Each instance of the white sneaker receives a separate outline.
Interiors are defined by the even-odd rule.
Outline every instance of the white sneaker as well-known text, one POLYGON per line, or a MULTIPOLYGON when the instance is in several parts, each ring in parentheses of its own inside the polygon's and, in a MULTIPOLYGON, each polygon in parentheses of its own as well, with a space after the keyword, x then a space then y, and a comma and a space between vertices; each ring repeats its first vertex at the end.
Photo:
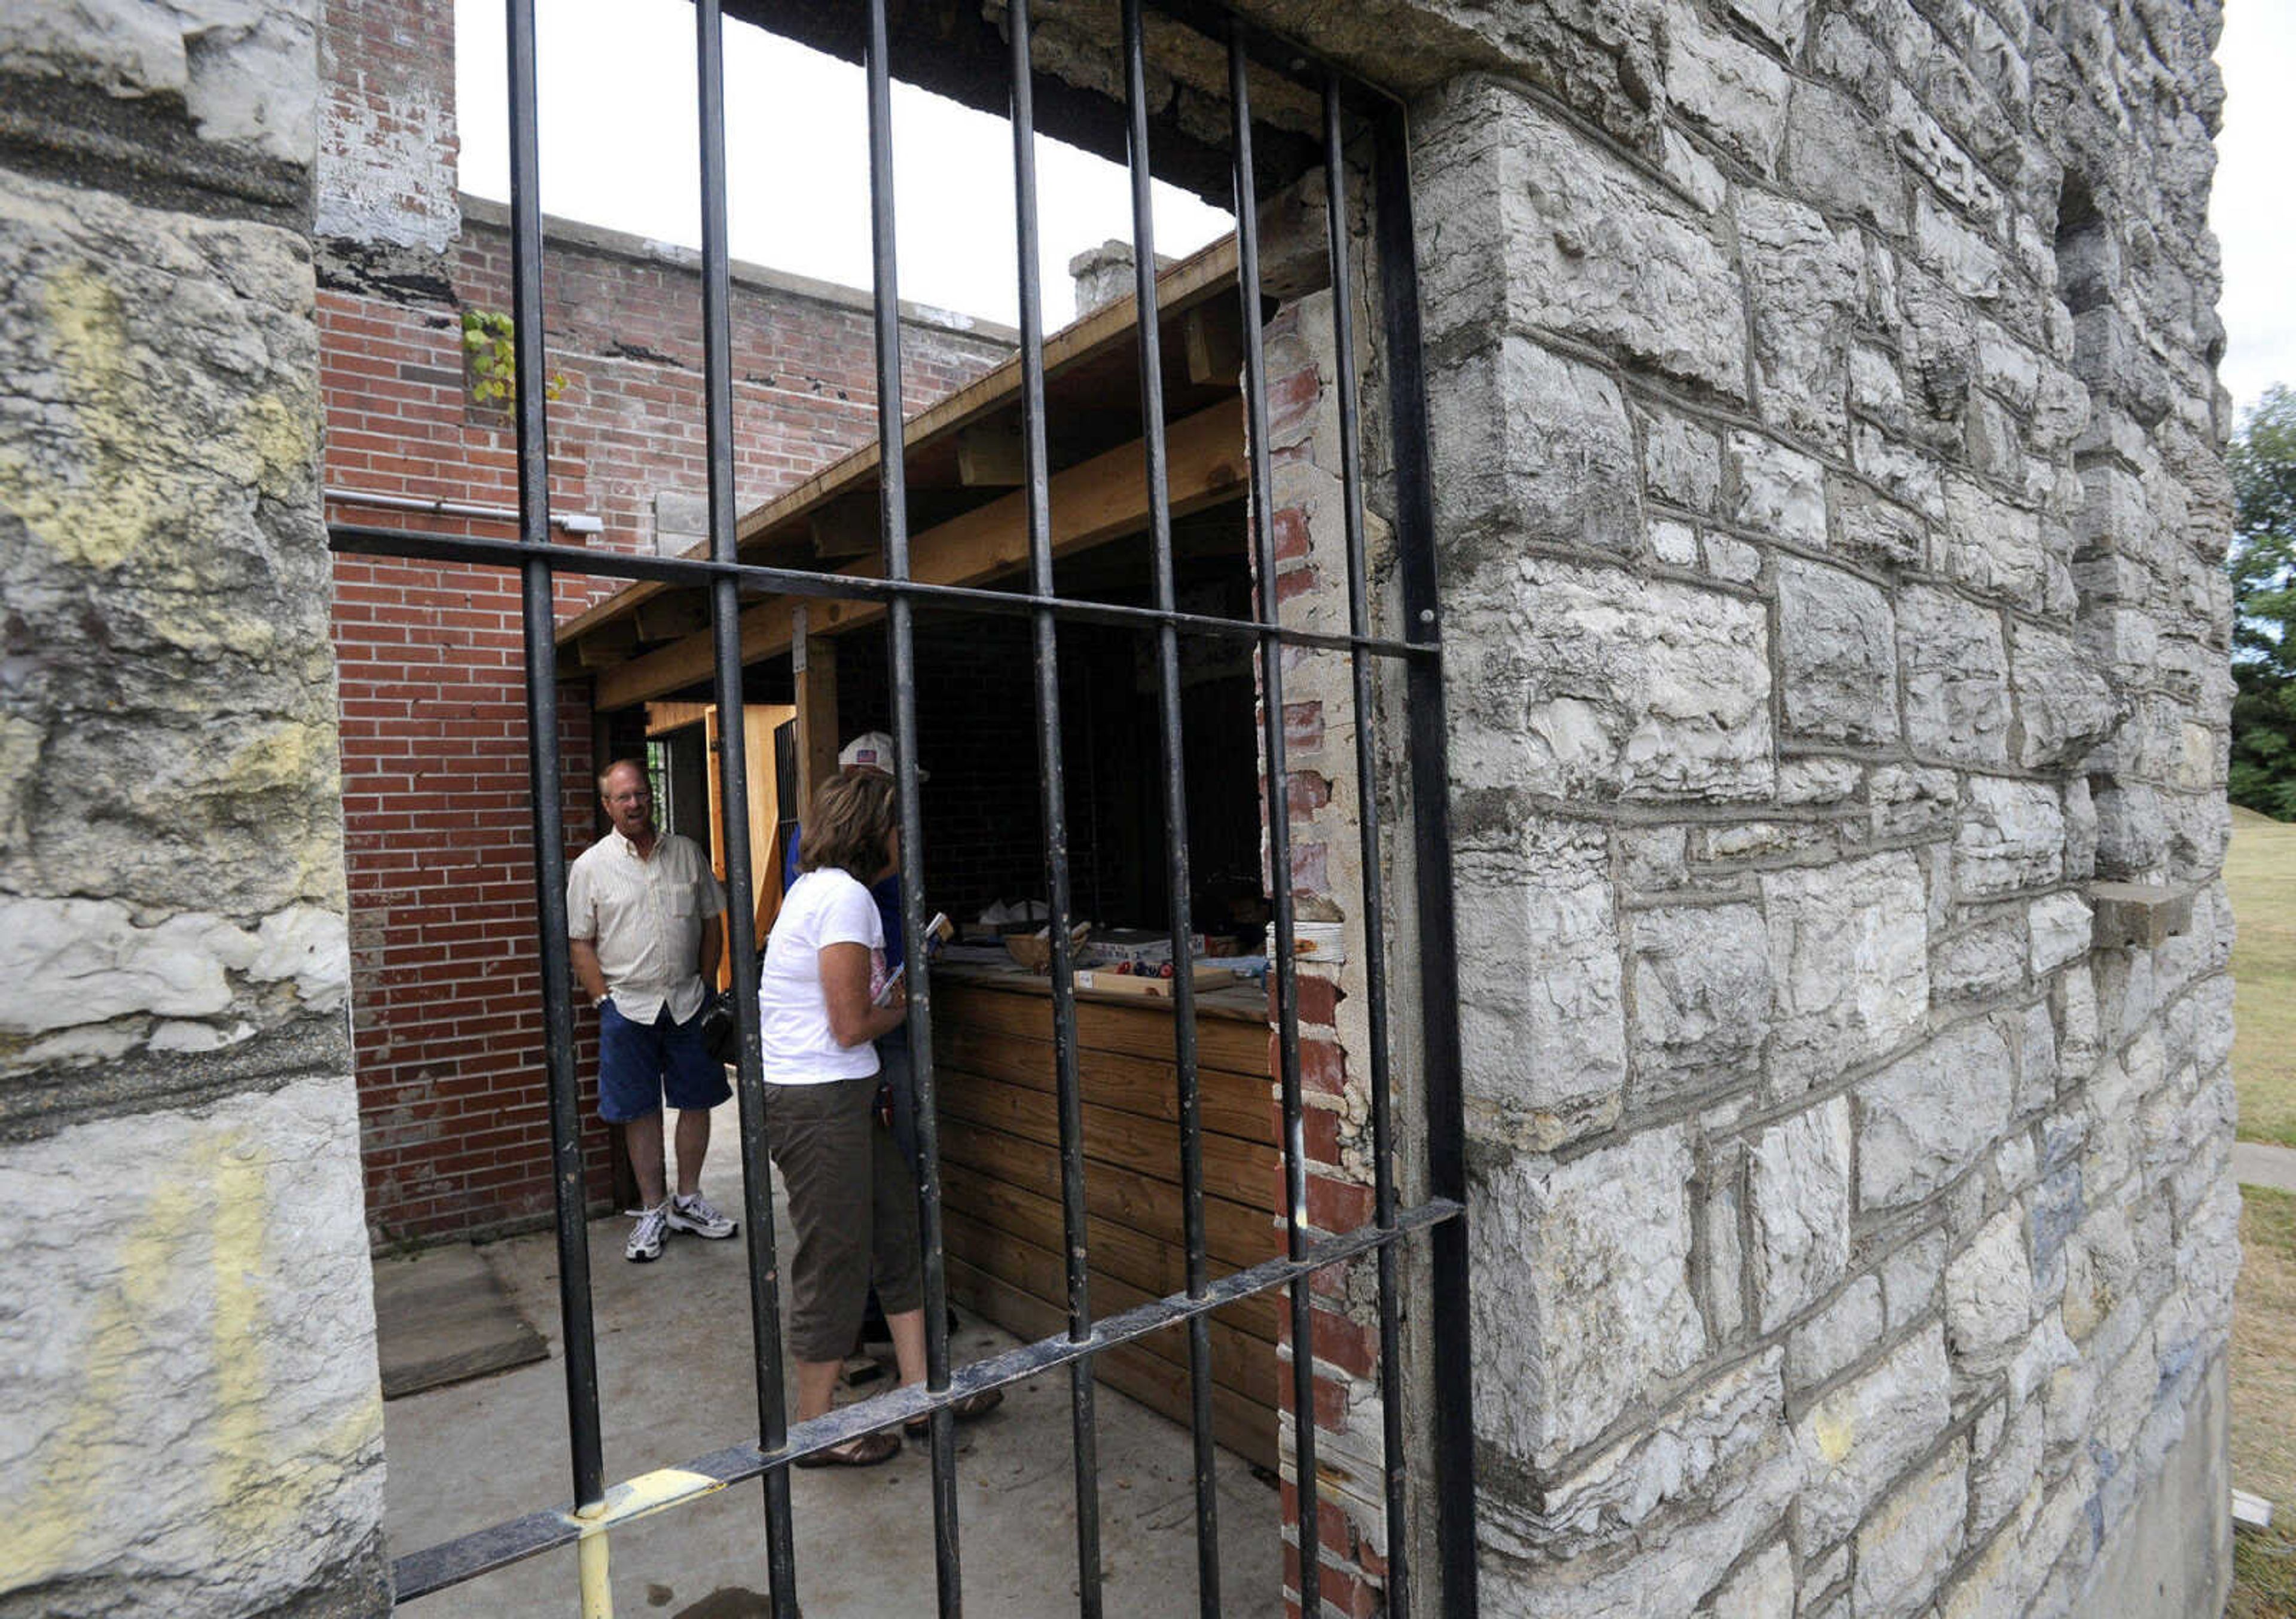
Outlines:
POLYGON ((625 1259, 636 1263, 657 1260, 661 1252, 670 1204, 667 1200, 661 1204, 640 1211, 626 1245, 625 1259))
POLYGON ((716 1210, 704 1195, 698 1191, 692 1196, 675 1196, 665 1206, 665 1219, 669 1229, 709 1239, 731 1238, 737 1228, 737 1222, 716 1210))

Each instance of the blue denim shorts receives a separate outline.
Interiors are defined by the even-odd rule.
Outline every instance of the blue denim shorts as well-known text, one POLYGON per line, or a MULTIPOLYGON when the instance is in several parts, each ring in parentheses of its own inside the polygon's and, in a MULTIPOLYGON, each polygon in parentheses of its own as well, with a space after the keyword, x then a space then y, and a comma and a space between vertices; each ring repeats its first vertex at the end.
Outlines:
POLYGON ((610 999, 600 1010, 599 1116, 611 1122, 627 1122, 658 1112, 665 1103, 680 1109, 707 1109, 725 1101, 731 1094, 722 1065, 710 1059, 701 1038, 701 1013, 681 1025, 664 1006, 651 1025, 628 1020, 610 999))

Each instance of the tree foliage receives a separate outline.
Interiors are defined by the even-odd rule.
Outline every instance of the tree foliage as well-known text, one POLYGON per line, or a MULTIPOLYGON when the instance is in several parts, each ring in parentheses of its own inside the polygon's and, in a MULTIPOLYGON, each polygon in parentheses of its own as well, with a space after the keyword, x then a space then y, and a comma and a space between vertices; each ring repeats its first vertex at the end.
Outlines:
POLYGON ((2234 589, 2233 671, 2235 682, 2228 792, 2232 801, 2283 819, 2296 819, 2296 393, 2276 383, 2244 417, 2228 451, 2236 505, 2234 534, 2227 562, 2234 589))

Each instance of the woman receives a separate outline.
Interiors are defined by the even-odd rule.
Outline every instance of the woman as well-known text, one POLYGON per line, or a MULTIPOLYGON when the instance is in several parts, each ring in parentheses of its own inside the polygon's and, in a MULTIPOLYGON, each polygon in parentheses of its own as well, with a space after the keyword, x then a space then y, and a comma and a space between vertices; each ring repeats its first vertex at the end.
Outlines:
MULTIPOLYGON (((873 1271, 905 1385, 923 1381, 925 1349, 915 1187, 890 1136, 874 1120, 879 1060, 872 1041, 903 1023, 906 993, 898 986, 884 1006, 875 1004, 884 986, 882 925, 868 888, 897 867, 899 849, 891 777, 859 771, 826 781, 815 796, 800 844, 800 875, 785 894, 765 953, 759 998, 767 1139, 786 1192, 796 1243, 791 1261, 790 1344, 796 1364, 800 1422, 828 1412, 843 1357, 856 1340, 873 1271)), ((898 1453, 898 1437, 878 1431, 802 1458, 798 1466, 871 1466, 898 1453)), ((959 1416, 972 1416, 996 1403, 990 1390, 960 1404, 959 1416)))

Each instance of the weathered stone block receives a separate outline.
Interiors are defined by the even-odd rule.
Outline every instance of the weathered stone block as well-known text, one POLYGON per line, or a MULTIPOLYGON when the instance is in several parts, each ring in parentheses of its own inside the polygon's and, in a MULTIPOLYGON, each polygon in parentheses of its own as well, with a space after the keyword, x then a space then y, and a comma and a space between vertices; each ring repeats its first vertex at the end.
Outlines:
POLYGON ((2094 922, 2089 903, 2076 892, 2061 892, 2035 900, 2028 911, 2031 971, 2037 979, 2087 955, 2091 948, 2094 922))
POLYGON ((1686 1130, 1679 1126, 1650 1131, 1562 1164, 1525 1155, 1505 1155, 1481 1165, 1472 1249, 1477 1424, 1485 1442, 1544 1469, 1595 1438, 1633 1406, 1690 1372, 1705 1351, 1705 1333, 1689 1286, 1691 1158, 1686 1130))
POLYGON ((1939 534, 1939 563, 1944 571, 1978 591, 1999 596, 2037 612, 2046 605, 2046 556, 2038 514, 2013 505, 1967 478, 1954 476, 1944 481, 1946 522, 1939 534))
POLYGON ((1750 905, 1671 908, 1638 913, 1633 917, 1634 1060, 1641 1101, 1665 1101, 1706 1088, 1724 1088, 1757 1059, 1768 1031, 1769 990, 1765 925, 1759 908, 1750 905))
POLYGON ((1763 174, 1772 170, 1784 129, 1791 80, 1777 61, 1726 32, 1710 27, 1697 8, 1675 4, 1667 12, 1666 93, 1677 111, 1738 158, 1763 174))
POLYGON ((1782 1541, 1759 1552, 1708 1599, 1699 1611, 1713 1619, 1769 1619, 1791 1612, 1795 1599, 1794 1574, 1791 1551, 1782 1541))
POLYGON ((2062 803, 2056 790, 2043 784, 1974 775, 1967 782, 1960 827, 1955 841, 1955 889, 1961 897, 1979 899, 2053 883, 2062 875, 2062 852, 2065 838, 2062 803))
POLYGON ((1500 84, 1475 79, 1440 100, 1423 120, 1414 177, 1423 217, 1446 220, 1445 251, 1430 259, 1421 284, 1439 342, 1457 320, 1496 320, 1513 331, 1548 330, 1614 350, 1634 361, 1736 399, 1744 395, 1745 325, 1740 277, 1704 225, 1652 180, 1587 144, 1578 131, 1500 84))
POLYGON ((2009 668, 1999 615, 1948 592, 1909 585, 1898 594, 1898 649, 1904 670, 1906 743, 1915 752, 1926 757, 1969 764, 1998 766, 2007 761, 2011 716, 2009 668))
POLYGON ((1921 1200, 1963 1172, 2007 1125, 2014 1098, 2014 1072, 2007 1042, 1989 1022, 1977 1022, 1948 1031, 1860 1086, 1857 1091, 1859 1206, 1866 1211, 1903 1206, 1921 1200))
POLYGON ((2032 1260, 2027 1250, 2023 1213, 2013 1205, 2000 1212, 1980 1229, 1972 1245, 1950 1262, 1946 1272, 1945 1298, 1948 1341, 1957 1367, 1965 1374, 1980 1376, 2003 1368, 2023 1344, 2033 1316, 2032 1260))
POLYGON ((1893 235, 1903 233, 1907 218, 1905 178, 1878 123, 1850 99, 1822 83, 1806 81, 1795 86, 1784 143, 1783 168, 1799 195, 1834 213, 1859 216, 1893 235))
POLYGON ((1930 966, 1932 1001, 1938 1005, 1992 1003, 2017 990, 2024 982, 2030 949, 2022 909, 2013 908, 1982 916, 1959 933, 1934 941, 1930 966))
POLYGON ((1931 1327, 1907 1339, 1881 1363, 1815 1402, 1796 1426, 1796 1439, 1808 1468, 1795 1542, 1806 1556, 1849 1533, 1894 1479, 1944 1432, 1950 1419, 1949 1377, 1940 1329, 1931 1327))
POLYGON ((1473 547, 1460 563, 1508 557, 1525 538, 1621 552, 1636 547, 1642 536, 1633 437, 1618 385, 1605 374, 1519 337, 1509 336, 1459 362, 1431 398, 1437 519, 1454 548, 1473 547))
POLYGON ((2012 677, 2021 736, 2018 761, 2029 769, 2077 762, 2086 751, 2109 736, 2125 711, 2088 655, 2068 637, 2019 620, 2012 622, 2010 636, 2012 677))
POLYGON ((1779 560, 1776 579, 1784 719, 1788 732, 1830 740, 1874 744, 1896 740, 1898 726, 1894 620, 1887 600, 1876 587, 1843 571, 1789 557, 1779 560))
POLYGON ((1786 1370, 1789 1390, 1799 1393, 1824 1381, 1858 1360, 1882 1341, 1884 1330, 1883 1287, 1878 1277, 1869 1274, 1852 1282, 1831 1303, 1791 1333, 1786 1347, 1786 1370))
POLYGON ((1753 1227, 1750 1257, 1760 1332, 1771 1331, 1796 1315, 1832 1286, 1846 1270, 1849 1249, 1851 1132, 1848 1098, 1839 1097, 1758 1133, 1749 1153, 1749 1202, 1753 1227))
POLYGON ((1732 507, 1733 521, 1765 535, 1818 550, 1825 547, 1827 536, 1826 491, 1823 466, 1814 458, 1760 434, 1739 431, 1729 435, 1729 457, 1737 489, 1732 507))
POLYGON ((1899 852, 1847 861, 1828 867, 1766 873, 1762 879, 1776 1020, 1769 1062, 1772 1082, 1782 1094, 1792 1095, 1898 1043, 1919 1026, 1928 1007, 1925 896, 1919 868, 1911 855, 1899 852))
POLYGON ((1845 448, 1845 412, 1850 333, 1857 312, 1863 252, 1853 230, 1838 234, 1817 212, 1765 192, 1740 193, 1737 211, 1741 252, 1752 302, 1755 399, 1765 422, 1838 449, 1845 448))
POLYGON ((1930 1607, 1931 1596, 1954 1563, 1963 1545, 1967 1500, 1968 1442, 1957 1439, 1929 1467, 1883 1500, 1858 1533, 1857 1573, 1853 1587, 1854 1612, 1878 1619, 1906 1619, 1930 1607))
POLYGON ((1544 1152, 1616 1120, 1626 1079, 1626 1046, 1618 934, 1603 834, 1569 823, 1534 823, 1513 843, 1479 842, 1459 850, 1456 928, 1462 973, 1461 1015, 1465 1094, 1478 1135, 1544 1152))
POLYGON ((1767 627, 1761 604, 1673 581, 1640 579, 1627 572, 1524 555, 1485 567, 1452 613, 1448 671, 1456 777, 1463 793, 1488 787, 1570 799, 1752 798, 1767 794, 1774 782, 1767 627))
POLYGON ((149 1113, 76 1125, 0 1155, 0 1207, 12 1212, 12 1267, 39 1285, 17 1288, 0 1319, 0 1401, 11 1417, 0 1480, 13 1502, 4 1576, 12 1591, 50 1591, 73 1612, 201 1617, 286 1610, 316 1585, 333 1588, 344 1614, 387 1607, 382 1548, 382 1426, 352 1082, 332 1075, 230 1098, 195 1111, 149 1113), (61 1187, 71 1188, 71 1220, 50 1218, 61 1187))
POLYGON ((1643 431, 1644 486, 1651 497, 1702 513, 1713 511, 1721 480, 1721 448, 1714 431, 1685 415, 1653 408, 1636 411, 1643 431))

